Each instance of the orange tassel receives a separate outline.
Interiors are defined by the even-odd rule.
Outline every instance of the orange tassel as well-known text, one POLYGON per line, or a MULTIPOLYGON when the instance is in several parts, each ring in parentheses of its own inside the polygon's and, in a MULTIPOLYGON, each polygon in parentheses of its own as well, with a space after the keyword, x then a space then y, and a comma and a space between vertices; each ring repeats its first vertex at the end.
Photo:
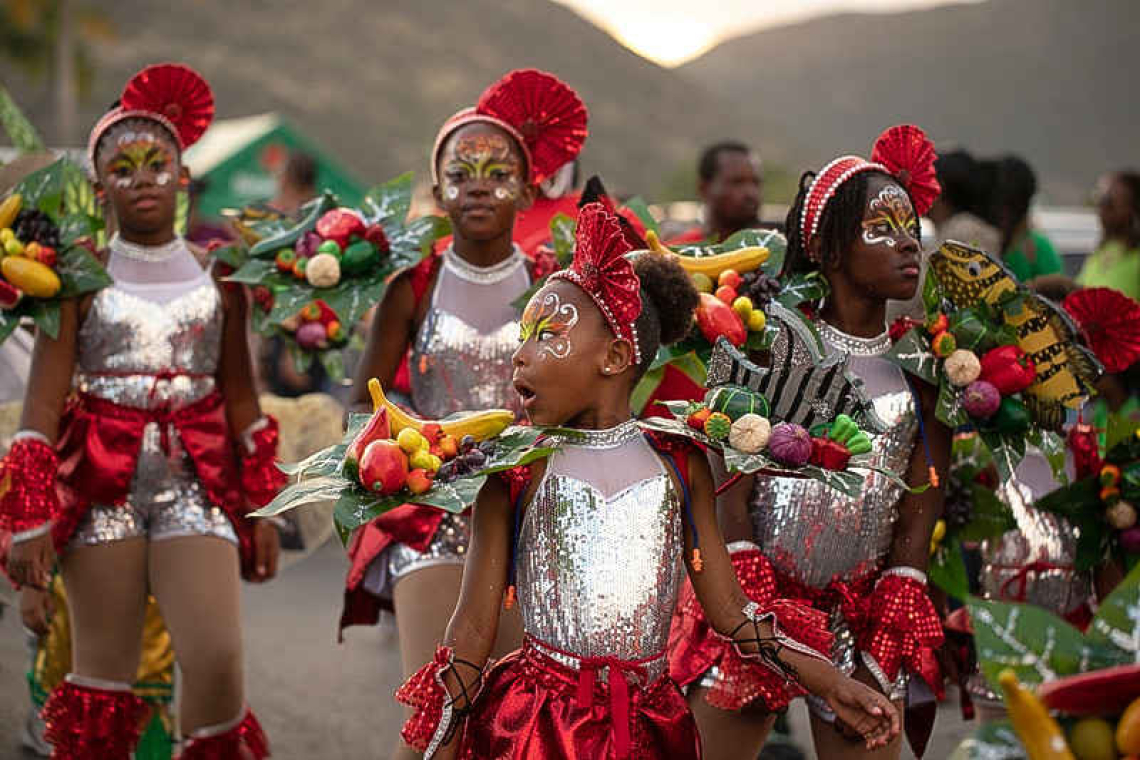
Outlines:
POLYGON ((929 468, 929 480, 931 487, 935 488, 939 488, 940 481, 939 476, 934 466, 932 464, 929 468))
POLYGON ((512 584, 508 587, 504 601, 504 609, 510 610, 515 606, 517 594, 516 586, 512 584))
POLYGON ((699 547, 693 549, 691 564, 694 572, 700 573, 703 569, 703 561, 699 547))

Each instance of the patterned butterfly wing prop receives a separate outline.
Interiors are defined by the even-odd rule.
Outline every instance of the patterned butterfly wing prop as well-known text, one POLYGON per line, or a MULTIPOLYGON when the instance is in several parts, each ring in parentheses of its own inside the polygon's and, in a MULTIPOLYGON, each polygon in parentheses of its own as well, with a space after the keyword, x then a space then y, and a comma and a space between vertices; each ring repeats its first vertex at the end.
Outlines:
POLYGON ((769 306, 769 319, 775 321, 780 332, 771 351, 772 364, 767 368, 759 367, 722 337, 715 346, 707 368, 707 388, 728 384, 744 386, 764 395, 769 402, 773 419, 799 424, 809 429, 818 424, 829 423, 840 413, 850 415, 867 432, 882 433, 887 428, 876 414, 864 391, 862 381, 847 372, 847 355, 840 353, 825 355, 823 346, 809 323, 795 313, 773 302, 769 306))

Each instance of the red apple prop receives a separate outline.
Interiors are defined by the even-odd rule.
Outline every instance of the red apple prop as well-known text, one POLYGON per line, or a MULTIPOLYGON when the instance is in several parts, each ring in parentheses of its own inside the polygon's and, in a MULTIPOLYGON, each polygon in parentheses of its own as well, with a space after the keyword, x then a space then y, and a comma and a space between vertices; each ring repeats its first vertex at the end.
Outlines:
POLYGON ((384 495, 390 495, 399 491, 406 485, 408 474, 408 464, 407 457, 396 442, 391 440, 377 440, 368 444, 361 457, 359 467, 360 482, 368 490, 384 495))

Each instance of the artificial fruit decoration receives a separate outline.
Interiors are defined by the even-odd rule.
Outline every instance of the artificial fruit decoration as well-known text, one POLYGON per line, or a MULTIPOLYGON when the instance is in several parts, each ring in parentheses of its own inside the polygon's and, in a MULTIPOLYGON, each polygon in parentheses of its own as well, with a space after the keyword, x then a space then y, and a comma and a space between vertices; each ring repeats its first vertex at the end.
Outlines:
POLYGON ((1035 364, 1018 345, 1004 345, 990 350, 980 359, 981 371, 980 378, 991 384, 1005 397, 1024 390, 1034 383, 1036 375, 1035 364))

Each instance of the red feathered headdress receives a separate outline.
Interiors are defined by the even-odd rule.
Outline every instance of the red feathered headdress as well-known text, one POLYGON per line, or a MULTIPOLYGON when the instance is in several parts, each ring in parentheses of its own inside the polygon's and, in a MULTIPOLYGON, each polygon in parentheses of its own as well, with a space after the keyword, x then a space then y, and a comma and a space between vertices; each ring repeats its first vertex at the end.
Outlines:
POLYGON ((934 163, 937 158, 933 144, 919 127, 912 125, 900 125, 889 128, 881 134, 874 144, 870 162, 858 156, 846 156, 836 159, 823 168, 811 183, 801 213, 800 227, 801 239, 805 248, 818 229, 819 221, 827 203, 849 178, 866 171, 879 171, 893 176, 910 194, 916 213, 921 216, 928 211, 941 190, 935 174, 934 163))
POLYGON ((634 324, 641 312, 640 283, 631 261, 624 256, 632 249, 624 236, 618 218, 599 203, 591 203, 582 208, 577 219, 574 256, 570 268, 554 273, 549 279, 567 279, 582 288, 598 306, 615 336, 629 341, 633 345, 635 362, 641 364, 641 353, 634 324))
POLYGON ((138 73, 127 83, 120 97, 120 105, 105 114, 91 131, 88 147, 88 157, 94 172, 95 149, 101 136, 113 125, 129 118, 147 118, 158 122, 168 129, 178 142, 180 150, 185 150, 198 140, 211 123, 215 112, 213 94, 207 82, 194 70, 184 65, 168 63, 149 66, 138 73))
POLYGON ((463 109, 446 121, 438 133, 432 150, 431 165, 433 180, 438 183, 438 157, 446 138, 463 125, 475 122, 491 123, 507 132, 521 147, 528 165, 530 182, 537 185, 579 154, 587 136, 588 111, 576 92, 552 74, 534 69, 512 71, 484 91, 474 108, 463 109))

